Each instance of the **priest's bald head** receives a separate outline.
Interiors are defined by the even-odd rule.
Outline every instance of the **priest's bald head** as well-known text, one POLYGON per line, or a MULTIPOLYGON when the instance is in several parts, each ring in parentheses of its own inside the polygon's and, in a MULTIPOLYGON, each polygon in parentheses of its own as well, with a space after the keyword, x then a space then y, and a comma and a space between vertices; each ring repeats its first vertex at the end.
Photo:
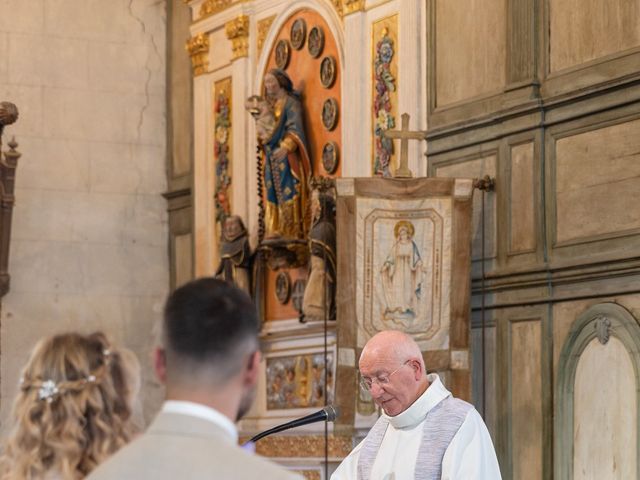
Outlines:
POLYGON ((390 330, 380 332, 369 340, 362 351, 359 362, 359 368, 362 379, 362 386, 369 391, 375 403, 384 410, 385 414, 393 417, 403 412, 415 402, 426 390, 429 385, 424 362, 420 348, 410 336, 400 331, 390 330))

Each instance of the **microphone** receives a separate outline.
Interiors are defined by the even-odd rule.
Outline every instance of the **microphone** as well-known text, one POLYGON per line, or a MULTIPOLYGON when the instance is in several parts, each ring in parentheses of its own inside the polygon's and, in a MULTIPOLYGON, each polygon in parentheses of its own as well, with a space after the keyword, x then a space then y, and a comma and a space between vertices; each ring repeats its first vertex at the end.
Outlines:
POLYGON ((319 411, 306 416, 271 428, 256 435, 249 440, 249 442, 255 442, 264 437, 271 434, 313 423, 324 421, 329 422, 335 421, 339 416, 339 409, 329 404, 319 411))

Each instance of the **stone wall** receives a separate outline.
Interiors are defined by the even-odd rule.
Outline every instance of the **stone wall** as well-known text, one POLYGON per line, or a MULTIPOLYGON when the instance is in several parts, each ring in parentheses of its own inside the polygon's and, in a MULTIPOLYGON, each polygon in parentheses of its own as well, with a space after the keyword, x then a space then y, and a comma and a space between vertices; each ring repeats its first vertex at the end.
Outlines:
POLYGON ((23 154, 17 173, 16 201, 10 263, 11 290, 2 300, 1 353, 1 421, 5 428, 20 371, 34 342, 44 335, 66 330, 104 330, 116 341, 137 351, 144 369, 143 387, 146 416, 154 413, 162 393, 150 371, 149 353, 152 345, 152 331, 169 286, 166 203, 160 194, 166 190, 165 69, 165 2, 157 0, 0 0, 0 99, 14 102, 20 109, 19 121, 5 130, 6 138, 15 135, 23 154))

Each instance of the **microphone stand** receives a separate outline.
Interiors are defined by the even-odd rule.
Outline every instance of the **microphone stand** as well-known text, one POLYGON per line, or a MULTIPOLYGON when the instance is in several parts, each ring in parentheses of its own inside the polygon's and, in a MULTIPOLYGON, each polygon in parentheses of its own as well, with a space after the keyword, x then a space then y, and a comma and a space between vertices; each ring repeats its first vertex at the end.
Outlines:
POLYGON ((335 420, 339 414, 338 409, 332 406, 328 406, 319 411, 306 416, 274 427, 260 433, 251 438, 248 443, 254 443, 263 438, 269 435, 293 428, 321 421, 329 422, 335 420))

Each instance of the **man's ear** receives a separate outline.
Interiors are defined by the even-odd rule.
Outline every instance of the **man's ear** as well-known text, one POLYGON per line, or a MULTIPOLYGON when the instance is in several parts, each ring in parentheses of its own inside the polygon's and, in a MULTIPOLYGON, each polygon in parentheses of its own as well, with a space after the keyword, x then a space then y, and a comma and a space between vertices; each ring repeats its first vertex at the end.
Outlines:
POLYGON ((416 360, 411 360, 411 361, 410 365, 414 372, 414 377, 416 381, 417 381, 423 378, 426 374, 425 370, 422 365, 420 361, 416 360))
POLYGON ((259 370, 260 360, 261 362, 261 356, 260 351, 256 350, 249 356, 244 376, 244 381, 245 385, 252 386, 257 382, 259 370))
POLYGON ((166 383, 167 368, 166 361, 166 353, 164 349, 160 347, 156 347, 154 350, 154 367, 156 375, 159 380, 162 384, 166 383))

